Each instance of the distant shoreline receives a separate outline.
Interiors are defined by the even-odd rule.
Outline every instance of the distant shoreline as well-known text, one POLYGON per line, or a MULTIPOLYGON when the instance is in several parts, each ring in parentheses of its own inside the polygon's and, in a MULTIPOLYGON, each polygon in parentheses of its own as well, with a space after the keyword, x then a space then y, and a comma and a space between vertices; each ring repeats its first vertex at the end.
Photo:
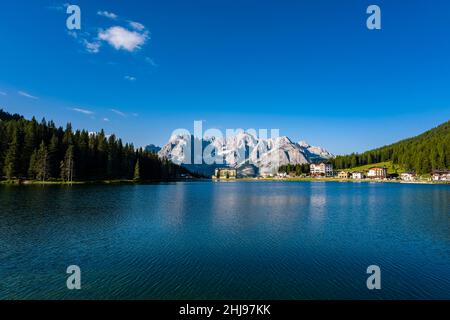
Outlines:
POLYGON ((106 180, 84 181, 65 182, 59 181, 48 181, 14 180, 10 181, 4 180, 0 181, 0 185, 11 186, 60 186, 83 185, 139 185, 174 182, 198 182, 203 181, 219 183, 246 182, 321 182, 325 183, 329 182, 352 183, 386 183, 409 184, 432 185, 450 185, 450 181, 411 181, 389 180, 382 180, 360 179, 362 180, 348 179, 320 178, 254 178, 222 179, 192 178, 190 179, 148 180, 144 181, 122 180, 106 180))
POLYGON ((229 180, 217 180, 217 182, 222 182, 245 181, 251 181, 274 182, 331 182, 354 183, 387 183, 410 184, 419 184, 442 185, 450 185, 450 181, 412 181, 390 180, 386 180, 364 179, 346 179, 324 178, 263 178, 241 178, 243 179, 229 180))
POLYGON ((144 180, 138 181, 122 179, 124 180, 103 180, 81 181, 66 182, 60 181, 47 181, 25 180, 4 180, 0 181, 0 185, 19 186, 28 186, 51 185, 62 185, 66 186, 77 185, 128 185, 139 185, 155 183, 177 182, 186 181, 192 181, 203 180, 199 179, 191 178, 193 179, 172 179, 150 180, 144 180))

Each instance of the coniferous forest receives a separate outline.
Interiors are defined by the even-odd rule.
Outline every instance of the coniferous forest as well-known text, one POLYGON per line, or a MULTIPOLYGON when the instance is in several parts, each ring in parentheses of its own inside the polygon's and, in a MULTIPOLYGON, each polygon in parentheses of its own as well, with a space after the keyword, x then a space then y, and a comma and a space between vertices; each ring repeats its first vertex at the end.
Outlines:
POLYGON ((73 130, 71 124, 67 124, 66 128, 58 127, 51 121, 43 120, 39 122, 34 118, 30 121, 17 114, 12 115, 0 109, 0 178, 11 180, 65 181, 63 182, 80 181, 115 180, 131 180, 138 181, 174 179, 188 173, 185 169, 166 160, 160 160, 156 154, 140 149, 135 149, 132 144, 124 143, 114 135, 107 136, 103 130, 98 133, 90 133, 85 130, 73 130))
POLYGON ((295 165, 289 164, 285 165, 280 166, 278 171, 279 173, 294 174, 297 176, 299 176, 303 174, 309 174, 310 172, 310 164, 297 164, 295 165))
POLYGON ((414 171, 421 174, 429 173, 433 170, 446 169, 450 168, 450 121, 449 121, 418 136, 400 141, 396 143, 359 154, 355 153, 343 156, 337 156, 332 160, 335 168, 339 169, 343 169, 382 162, 391 161, 396 164, 407 170, 414 171))

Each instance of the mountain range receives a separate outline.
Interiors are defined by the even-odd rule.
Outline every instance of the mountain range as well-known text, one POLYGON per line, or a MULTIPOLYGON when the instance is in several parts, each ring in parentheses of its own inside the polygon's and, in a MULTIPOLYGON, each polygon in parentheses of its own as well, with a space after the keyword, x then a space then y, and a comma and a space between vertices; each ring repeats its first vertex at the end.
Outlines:
POLYGON ((252 176, 273 174, 277 172, 279 166, 289 164, 301 164, 312 163, 327 160, 335 156, 323 148, 312 146, 304 141, 296 142, 292 142, 289 138, 285 136, 274 138, 259 138, 249 133, 241 133, 225 138, 217 138, 213 137, 200 141, 191 136, 174 135, 169 139, 168 143, 159 150, 154 145, 150 145, 148 149, 158 153, 159 157, 168 159, 175 163, 183 166, 192 172, 200 173, 208 176, 213 174, 215 168, 220 167, 224 167, 237 168, 239 177, 252 176), (223 163, 217 163, 211 164, 200 156, 194 154, 194 143, 200 143, 199 146, 215 159, 223 160, 223 163))

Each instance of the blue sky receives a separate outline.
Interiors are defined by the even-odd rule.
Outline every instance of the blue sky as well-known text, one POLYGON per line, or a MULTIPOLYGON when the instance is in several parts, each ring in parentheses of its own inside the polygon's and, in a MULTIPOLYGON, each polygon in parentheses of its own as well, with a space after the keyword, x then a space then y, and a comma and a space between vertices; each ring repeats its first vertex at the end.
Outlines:
POLYGON ((89 1, 80 0, 72 3, 80 6, 82 14, 82 29, 75 34, 67 31, 64 2, 50 1, 2 1, 0 9, 0 107, 30 117, 53 119, 60 126, 69 121, 76 127, 95 131, 102 128, 140 146, 152 143, 160 145, 165 144, 174 128, 192 129, 194 120, 205 120, 205 128, 279 128, 282 135, 322 146, 337 154, 369 149, 417 134, 448 120, 450 116, 450 7, 449 1, 322 1, 232 1, 226 0, 154 1, 127 0, 89 1), (382 14, 382 30, 369 31, 366 27, 366 8, 371 4, 380 5, 382 14))

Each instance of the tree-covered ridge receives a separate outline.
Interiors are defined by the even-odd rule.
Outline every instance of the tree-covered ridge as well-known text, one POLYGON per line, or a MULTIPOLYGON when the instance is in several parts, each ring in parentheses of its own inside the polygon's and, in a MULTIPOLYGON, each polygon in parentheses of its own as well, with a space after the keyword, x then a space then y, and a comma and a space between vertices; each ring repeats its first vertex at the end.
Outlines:
POLYGON ((430 173, 432 170, 445 169, 450 168, 450 121, 449 121, 418 136, 400 141, 396 143, 359 154, 355 153, 348 155, 334 157, 333 162, 335 168, 340 169, 351 168, 364 165, 388 161, 391 161, 409 171, 414 171, 420 174, 430 173))
POLYGON ((303 174, 309 174, 310 172, 310 164, 298 164, 294 165, 290 164, 286 164, 288 165, 283 165, 279 167, 278 171, 279 173, 294 174, 297 176, 299 176, 303 174))
POLYGON ((53 180, 71 181, 78 180, 86 181, 93 180, 125 179, 138 181, 143 180, 159 180, 175 178, 188 171, 166 160, 160 160, 156 154, 140 149, 135 149, 133 144, 124 143, 114 135, 106 136, 103 130, 98 133, 90 133, 85 130, 73 130, 71 124, 67 124, 66 128, 56 127, 52 121, 47 122, 44 118, 40 123, 34 118, 28 121, 19 115, 12 115, 0 109, 0 177, 7 179, 25 179, 46 181, 53 180))

